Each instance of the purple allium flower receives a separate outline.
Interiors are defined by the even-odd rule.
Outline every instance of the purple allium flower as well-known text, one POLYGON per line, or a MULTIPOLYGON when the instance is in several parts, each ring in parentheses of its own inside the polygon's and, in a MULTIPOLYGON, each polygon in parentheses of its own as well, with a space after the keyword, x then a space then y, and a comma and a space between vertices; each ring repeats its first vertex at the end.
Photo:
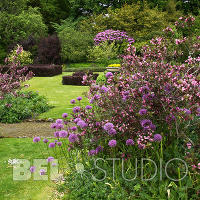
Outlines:
POLYGON ((103 130, 109 131, 109 130, 114 128, 114 125, 111 123, 106 123, 103 128, 105 129, 103 130))
POLYGON ((33 173, 35 172, 36 167, 35 166, 31 166, 30 168, 30 172, 33 173))
POLYGON ((60 132, 59 131, 55 131, 57 132, 54 132, 54 137, 55 137, 59 138, 60 136, 59 137, 60 132))
POLYGON ((62 124, 63 122, 63 120, 61 119, 57 119, 56 122, 58 124, 62 124))
POLYGON ((33 140, 34 143, 36 143, 40 141, 41 140, 40 137, 35 137, 33 140))
POLYGON ((82 100, 82 97, 77 97, 77 100, 80 101, 82 100))
POLYGON ((110 140, 108 144, 110 147, 115 147, 117 145, 117 141, 115 140, 110 140))
POLYGON ((64 125, 62 124, 57 124, 56 127, 57 131, 59 129, 63 129, 64 127, 64 125))
POLYGON ((100 122, 96 122, 96 126, 100 126, 101 125, 100 122))
POLYGON ((198 108, 197 109, 197 113, 200 113, 200 107, 198 108))
POLYGON ((96 154, 96 150, 91 150, 88 152, 88 156, 92 156, 96 154))
POLYGON ((185 114, 190 115, 191 113, 191 111, 185 108, 186 109, 183 109, 185 113, 185 114))
POLYGON ((147 109, 140 109, 139 113, 140 115, 144 115, 147 114, 147 109))
POLYGON ((104 86, 103 85, 100 89, 101 94, 102 93, 104 93, 108 92, 108 88, 104 86))
POLYGON ((155 134, 154 137, 154 141, 156 141, 160 142, 162 140, 162 136, 159 134, 155 134))
POLYGON ((68 135, 68 132, 64 130, 61 130, 59 133, 59 137, 64 138, 68 135))
POLYGON ((53 161, 54 159, 54 157, 48 157, 47 160, 48 163, 53 161))
POLYGON ((50 128, 51 127, 53 129, 55 129, 57 125, 58 124, 55 123, 51 124, 50 128))
POLYGON ((49 148, 54 148, 55 147, 55 143, 50 143, 49 146, 49 148))
POLYGON ((77 125, 81 127, 81 128, 85 128, 89 125, 88 124, 84 122, 86 121, 81 120, 79 121, 78 121, 77 125))
POLYGON ((71 127, 72 132, 73 131, 76 131, 77 129, 77 127, 73 126, 75 127, 71 127))
POLYGON ((67 118, 68 116, 68 114, 67 113, 63 113, 62 116, 63 118, 67 118))
POLYGON ((43 139, 44 144, 45 143, 48 143, 48 139, 43 139))
POLYGON ((153 123, 150 127, 151 130, 154 131, 156 130, 156 127, 153 123))
POLYGON ((106 76, 106 78, 112 77, 113 75, 113 73, 111 72, 107 72, 105 76, 106 76))
POLYGON ((75 99, 73 99, 69 102, 72 104, 75 104, 76 100, 75 102, 75 99))
POLYGON ((53 141, 56 143, 59 141, 57 140, 53 141))
POLYGON ((43 169, 40 170, 40 175, 45 175, 46 171, 43 169))
POLYGON ((116 135, 117 133, 115 129, 112 128, 107 131, 109 135, 116 135))
POLYGON ((151 120, 150 120, 145 119, 141 121, 141 126, 146 129, 151 127, 152 124, 151 120))
POLYGON ((91 104, 95 103, 94 102, 94 99, 92 99, 88 102, 91 104))
POLYGON ((62 144, 62 142, 57 142, 57 146, 61 146, 62 144))
POLYGON ((130 146, 134 145, 134 141, 132 139, 128 139, 127 141, 126 139, 126 145, 129 146, 130 144, 130 146))
POLYGON ((75 124, 76 123, 81 120, 80 118, 75 118, 77 119, 74 119, 75 124))
POLYGON ((88 110, 92 109, 92 106, 88 105, 84 108, 86 108, 86 110, 88 110))
POLYGON ((78 140, 78 136, 75 134, 70 134, 69 137, 69 142, 73 143, 78 140))
POLYGON ((96 148, 96 154, 100 153, 99 152, 103 151, 103 147, 99 146, 96 148))
POLYGON ((77 113, 82 109, 78 106, 77 106, 73 108, 73 112, 76 113, 77 113))
POLYGON ((93 96, 94 101, 95 100, 96 100, 100 99, 100 95, 96 94, 93 96))

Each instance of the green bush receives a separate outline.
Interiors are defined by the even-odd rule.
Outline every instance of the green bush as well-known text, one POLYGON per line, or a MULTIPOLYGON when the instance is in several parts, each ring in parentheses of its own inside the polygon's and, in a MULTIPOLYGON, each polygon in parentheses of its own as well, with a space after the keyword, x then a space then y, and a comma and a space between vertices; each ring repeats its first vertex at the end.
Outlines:
POLYGON ((101 74, 97 77, 96 84, 101 85, 105 85, 107 80, 105 74, 106 73, 102 74, 101 74))
POLYGON ((50 109, 50 107, 47 102, 46 98, 42 96, 35 92, 21 92, 16 96, 11 95, 13 94, 7 94, 0 102, 0 122, 3 123, 16 123, 29 118, 34 117, 50 109))
POLYGON ((91 36, 86 33, 75 30, 74 28, 67 27, 60 32, 58 34, 59 40, 60 38, 61 45, 62 51, 61 49, 61 54, 63 61, 72 62, 79 62, 86 61, 87 59, 88 48, 91 46, 92 46, 93 41, 92 36, 91 36))
POLYGON ((82 67, 84 68, 80 67, 78 68, 64 68, 63 71, 66 72, 75 72, 80 71, 89 72, 87 71, 96 72, 103 72, 107 69, 104 67, 82 67))
POLYGON ((116 59, 118 55, 118 49, 119 49, 115 44, 114 42, 110 44, 106 41, 107 42, 104 42, 99 45, 97 45, 90 49, 88 53, 88 57, 89 61, 97 62, 98 63, 102 63, 107 65, 108 64, 110 59, 116 59))
POLYGON ((95 34, 109 29, 125 31, 128 35, 134 38, 136 42, 141 41, 149 40, 156 36, 158 36, 162 33, 162 29, 168 24, 165 18, 165 13, 160 11, 156 8, 152 9, 145 3, 141 7, 140 3, 129 5, 125 5, 121 8, 113 10, 109 8, 107 11, 107 17, 103 14, 90 16, 90 18, 85 20, 80 24, 80 28, 85 30, 86 29, 95 34))
POLYGON ((12 50, 8 56, 9 63, 10 62, 12 63, 14 61, 14 57, 15 57, 15 61, 21 62, 20 63, 22 66, 32 64, 33 62, 33 60, 31 58, 31 53, 28 51, 23 50, 23 47, 19 45, 18 45, 13 49, 15 50, 12 50), (17 53, 17 49, 21 48, 19 49, 21 49, 21 53, 19 54, 17 53))
POLYGON ((34 39, 38 39, 41 37, 45 36, 47 32, 47 28, 43 21, 42 17, 38 9, 34 8, 30 8, 27 10, 23 10, 20 14, 16 15, 12 14, 9 14, 5 12, 0 13, 0 19, 1 17, 0 24, 0 38, 2 39, 2 43, 7 46, 11 44, 15 44, 23 40, 28 39, 31 35, 34 39))

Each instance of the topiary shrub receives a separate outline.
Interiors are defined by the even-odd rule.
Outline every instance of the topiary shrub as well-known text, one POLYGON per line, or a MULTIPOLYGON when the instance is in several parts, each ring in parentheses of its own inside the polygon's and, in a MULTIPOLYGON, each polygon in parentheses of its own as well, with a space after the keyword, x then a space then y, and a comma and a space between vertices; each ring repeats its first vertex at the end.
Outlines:
POLYGON ((103 74, 101 74, 98 76, 96 80, 96 84, 101 85, 102 85, 106 84, 107 80, 107 79, 104 72, 103 74))

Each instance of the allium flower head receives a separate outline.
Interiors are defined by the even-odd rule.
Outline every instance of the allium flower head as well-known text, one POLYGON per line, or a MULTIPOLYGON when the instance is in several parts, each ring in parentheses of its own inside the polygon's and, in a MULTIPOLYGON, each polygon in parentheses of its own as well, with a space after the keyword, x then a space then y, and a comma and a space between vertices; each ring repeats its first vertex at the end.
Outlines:
POLYGON ((77 100, 80 101, 82 100, 82 97, 79 96, 78 98, 77 96, 77 100))
POLYGON ((62 144, 62 142, 57 142, 57 146, 61 146, 62 144))
POLYGON ((86 121, 80 120, 77 122, 77 125, 81 127, 81 128, 85 128, 89 125, 86 123, 84 122, 86 121))
POLYGON ((86 110, 88 110, 92 109, 92 106, 88 105, 84 108, 86 108, 86 110))
POLYGON ((36 143, 40 141, 41 140, 40 137, 35 137, 33 140, 34 143, 36 143))
POLYGON ((107 131, 109 135, 116 135, 117 133, 115 129, 112 128, 107 131))
POLYGON ((185 112, 185 114, 190 115, 191 113, 191 111, 185 108, 185 109, 182 110, 185 112))
POLYGON ((111 123, 106 123, 103 128, 104 128, 105 131, 109 131, 109 130, 114 128, 114 125, 111 123))
POLYGON ((69 142, 73 143, 78 140, 78 136, 75 134, 70 134, 69 137, 69 142))
POLYGON ((46 171, 43 169, 40 170, 40 175, 45 175, 46 171))
POLYGON ((69 102, 72 104, 75 104, 76 103, 75 99, 73 99, 69 102))
POLYGON ((57 119, 56 122, 58 124, 62 124, 63 122, 63 120, 61 119, 57 119))
POLYGON ((96 150, 91 150, 88 152, 88 156, 92 156, 96 154, 96 150))
POLYGON ((155 134, 154 137, 154 141, 160 142, 162 140, 162 136, 159 134, 155 134))
POLYGON ((73 112, 76 113, 77 113, 82 109, 78 106, 77 106, 73 108, 73 112))
POLYGON ((58 131, 54 132, 54 137, 58 138, 59 136, 60 138, 60 133, 61 132, 58 131))
POLYGON ((60 123, 56 125, 56 128, 57 130, 65 128, 64 127, 64 125, 60 123))
POLYGON ((63 113, 62 116, 63 118, 67 118, 68 116, 68 114, 67 113, 63 113))
POLYGON ((48 157, 47 160, 48 163, 53 161, 54 159, 54 157, 48 157))
POLYGON ((82 119, 79 118, 75 118, 74 121, 76 123, 82 119))
POLYGON ((77 129, 77 127, 73 126, 75 127, 71 127, 72 132, 73 131, 76 131, 77 129))
POLYGON ((117 145, 117 141, 115 140, 110 140, 108 144, 110 147, 115 147, 117 145))
POLYGON ((31 166, 30 168, 30 172, 33 173, 35 172, 36 167, 35 166, 31 166))
POLYGON ((107 72, 105 76, 107 77, 105 78, 109 78, 113 76, 113 73, 111 72, 107 72))
POLYGON ((55 147, 55 143, 50 143, 49 146, 49 148, 54 148, 55 147))
POLYGON ((102 146, 98 146, 96 149, 96 154, 97 154, 102 151, 103 151, 103 147, 102 146))
POLYGON ((146 129, 146 128, 150 128, 150 127, 152 124, 151 120, 150 120, 145 119, 141 121, 141 126, 146 129))
POLYGON ((51 128, 54 129, 55 129, 57 125, 58 124, 54 123, 52 125, 51 123, 51 128))
POLYGON ((48 139, 43 139, 44 144, 45 143, 48 143, 48 139))
POLYGON ((140 115, 144 115, 147 114, 147 110, 145 109, 140 109, 139 113, 140 115))
POLYGON ((68 133, 67 131, 63 130, 62 129, 59 133, 59 137, 63 138, 67 137, 68 133))
POLYGON ((134 145, 134 141, 132 139, 128 139, 127 141, 126 139, 126 145, 129 146, 130 144, 130 146, 134 145))
POLYGON ((104 93, 108 92, 108 88, 104 86, 103 85, 100 89, 101 94, 102 93, 104 93))

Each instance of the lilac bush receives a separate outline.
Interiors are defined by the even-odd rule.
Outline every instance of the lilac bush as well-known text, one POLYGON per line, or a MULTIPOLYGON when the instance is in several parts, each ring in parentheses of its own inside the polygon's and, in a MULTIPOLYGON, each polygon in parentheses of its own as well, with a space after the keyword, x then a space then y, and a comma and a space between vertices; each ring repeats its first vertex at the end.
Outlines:
MULTIPOLYGON (((28 69, 27 67, 21 67, 20 63, 17 59, 17 57, 13 56, 11 65, 10 62, 7 58, 6 61, 5 59, 6 63, 9 63, 9 69, 5 72, 0 72, 0 98, 3 98, 4 95, 10 93, 15 95, 17 90, 20 90, 22 87, 22 83, 31 78, 32 78, 33 74, 32 72, 28 72, 27 73, 28 69)), ((23 52, 23 47, 22 49, 19 45, 18 48, 16 50, 16 54, 19 55, 23 52)), ((5 68, 1 68, 2 71, 5 68)))

